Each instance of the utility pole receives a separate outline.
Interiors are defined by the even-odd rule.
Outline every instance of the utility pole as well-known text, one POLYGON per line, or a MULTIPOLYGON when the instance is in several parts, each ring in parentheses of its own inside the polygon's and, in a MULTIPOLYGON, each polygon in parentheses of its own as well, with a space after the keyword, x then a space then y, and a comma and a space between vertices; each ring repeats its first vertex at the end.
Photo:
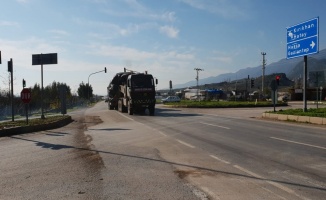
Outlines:
POLYGON ((193 69, 197 71, 196 82, 197 80, 197 101, 199 97, 198 94, 198 93, 199 87, 198 89, 199 85, 198 87, 199 83, 198 85, 199 81, 199 71, 204 71, 204 69, 199 68, 195 68, 193 69))
POLYGON ((263 56, 262 71, 262 85, 261 92, 262 90, 262 95, 264 95, 264 82, 265 70, 266 62, 265 57, 266 53, 265 52, 261 52, 262 57, 263 56))

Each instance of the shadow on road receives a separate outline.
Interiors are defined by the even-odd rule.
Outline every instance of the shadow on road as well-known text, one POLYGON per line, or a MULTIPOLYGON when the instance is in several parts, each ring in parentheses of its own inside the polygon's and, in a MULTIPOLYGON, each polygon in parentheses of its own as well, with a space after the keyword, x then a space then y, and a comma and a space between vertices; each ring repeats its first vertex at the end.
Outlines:
POLYGON ((117 128, 105 128, 103 129, 88 129, 88 130, 103 131, 114 131, 127 130, 125 131, 130 130, 132 129, 117 128))
POLYGON ((41 146, 39 147, 53 150, 70 149, 74 149, 82 151, 89 151, 91 152, 107 154, 115 156, 120 156, 129 158, 134 159, 140 159, 146 161, 163 163, 164 164, 174 165, 178 166, 194 168, 194 169, 223 174, 227 175, 240 177, 252 179, 256 180, 267 181, 284 184, 288 185, 301 187, 318 190, 322 191, 326 191, 326 188, 317 187, 298 183, 294 183, 285 181, 281 181, 272 179, 260 178, 252 176, 229 172, 219 170, 211 169, 203 167, 190 165, 181 163, 171 162, 169 161, 150 158, 140 156, 125 154, 106 151, 88 149, 84 148, 80 148, 72 146, 58 144, 54 144, 37 141, 13 136, 9 138, 20 140, 36 143, 36 146, 41 146))
POLYGON ((182 113, 182 111, 181 110, 173 109, 160 108, 156 108, 155 111, 156 116, 163 117, 187 117, 202 116, 201 114, 189 113, 182 113))
POLYGON ((49 132, 44 135, 51 136, 56 136, 56 137, 60 136, 64 136, 68 134, 68 133, 61 132, 55 131, 50 131, 48 130, 44 132, 49 132))

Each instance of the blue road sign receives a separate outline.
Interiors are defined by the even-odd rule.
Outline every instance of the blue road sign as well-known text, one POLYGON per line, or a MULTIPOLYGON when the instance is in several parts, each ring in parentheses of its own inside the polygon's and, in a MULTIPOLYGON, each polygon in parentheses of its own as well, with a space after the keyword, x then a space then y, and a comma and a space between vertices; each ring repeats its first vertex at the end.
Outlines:
POLYGON ((299 57, 311 54, 318 53, 319 49, 319 41, 318 37, 319 31, 319 19, 318 17, 307 21, 287 28, 287 59, 296 58, 294 57, 299 57))

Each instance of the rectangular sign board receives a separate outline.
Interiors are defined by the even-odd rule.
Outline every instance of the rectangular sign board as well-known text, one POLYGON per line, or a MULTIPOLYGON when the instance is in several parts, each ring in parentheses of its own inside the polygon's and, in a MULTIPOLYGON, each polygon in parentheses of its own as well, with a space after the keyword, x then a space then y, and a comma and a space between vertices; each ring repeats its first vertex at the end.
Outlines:
POLYGON ((57 64, 57 53, 51 53, 47 54, 33 54, 32 57, 32 65, 40 65, 44 64, 42 65, 51 64, 57 64))
POLYGON ((307 21, 287 28, 287 59, 304 56, 312 54, 318 53, 319 49, 319 38, 318 40, 319 32, 319 19, 318 17, 307 21))

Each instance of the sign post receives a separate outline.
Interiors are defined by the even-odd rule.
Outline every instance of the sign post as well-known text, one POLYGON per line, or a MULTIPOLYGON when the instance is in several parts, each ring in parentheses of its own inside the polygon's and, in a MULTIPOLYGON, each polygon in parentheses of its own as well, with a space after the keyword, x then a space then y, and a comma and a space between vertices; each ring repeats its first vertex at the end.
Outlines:
POLYGON ((31 93, 30 89, 26 88, 24 88, 21 92, 21 99, 25 105, 26 122, 28 125, 28 105, 31 100, 31 93))
POLYGON ((272 80, 270 84, 270 86, 272 90, 273 94, 272 92, 272 99, 274 110, 275 113, 276 111, 276 107, 275 109, 277 102, 277 90, 278 86, 277 85, 276 80, 272 80))
POLYGON ((48 54, 33 54, 32 57, 32 65, 41 65, 41 119, 45 119, 44 115, 43 100, 43 90, 44 92, 43 83, 43 64, 57 64, 57 53, 50 53, 48 54))
POLYGON ((318 53, 319 49, 319 17, 317 17, 312 19, 298 24, 287 28, 287 59, 289 59, 304 56, 303 81, 303 111, 306 112, 307 110, 306 87, 307 89, 307 55, 318 53))

